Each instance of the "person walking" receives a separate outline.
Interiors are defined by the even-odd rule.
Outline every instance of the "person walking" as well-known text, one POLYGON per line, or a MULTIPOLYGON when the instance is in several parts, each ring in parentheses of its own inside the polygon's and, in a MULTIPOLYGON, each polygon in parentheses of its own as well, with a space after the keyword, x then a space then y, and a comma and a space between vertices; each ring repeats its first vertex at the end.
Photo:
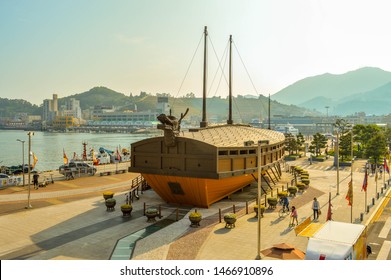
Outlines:
POLYGON ((39 176, 36 172, 33 176, 33 181, 34 189, 38 189, 38 180, 39 176))
POLYGON ((282 201, 284 212, 285 210, 289 212, 289 200, 287 196, 283 196, 281 199, 282 201))
POLYGON ((319 216, 319 208, 320 210, 319 202, 316 197, 314 197, 312 207, 313 210, 314 220, 317 220, 319 216))
POLYGON ((295 221, 296 223, 296 227, 298 224, 298 214, 296 209, 295 206, 292 206, 291 209, 292 210, 291 215, 291 221, 290 225, 293 226, 295 225, 295 221))

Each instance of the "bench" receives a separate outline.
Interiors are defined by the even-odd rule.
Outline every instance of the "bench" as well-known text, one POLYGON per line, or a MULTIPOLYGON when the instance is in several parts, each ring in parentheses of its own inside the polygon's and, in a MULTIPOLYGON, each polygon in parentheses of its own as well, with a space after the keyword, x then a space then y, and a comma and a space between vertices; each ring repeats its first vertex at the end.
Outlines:
POLYGON ((118 174, 122 173, 126 173, 128 171, 126 169, 122 169, 120 170, 116 170, 116 172, 114 173, 118 174))
POLYGON ((104 172, 100 172, 100 176, 106 176, 111 175, 112 172, 110 171, 106 171, 104 172))

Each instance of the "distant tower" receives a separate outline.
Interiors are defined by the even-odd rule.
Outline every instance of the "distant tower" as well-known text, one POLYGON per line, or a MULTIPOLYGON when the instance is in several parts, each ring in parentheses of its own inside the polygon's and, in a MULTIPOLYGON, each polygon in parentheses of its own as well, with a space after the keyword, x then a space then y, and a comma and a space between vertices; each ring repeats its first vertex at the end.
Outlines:
POLYGON ((58 96, 57 94, 53 94, 53 100, 52 107, 52 111, 57 112, 58 110, 58 96))

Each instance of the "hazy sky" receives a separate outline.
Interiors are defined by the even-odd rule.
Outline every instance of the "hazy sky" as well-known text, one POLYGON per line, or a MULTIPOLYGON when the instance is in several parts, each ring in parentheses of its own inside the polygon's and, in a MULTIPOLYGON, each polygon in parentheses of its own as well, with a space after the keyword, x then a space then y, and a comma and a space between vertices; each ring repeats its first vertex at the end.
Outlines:
POLYGON ((217 59, 221 59, 227 46, 229 35, 233 35, 234 44, 233 59, 233 94, 273 94, 300 79, 328 72, 338 74, 366 66, 378 67, 391 72, 391 1, 331 0, 199 0, 195 1, 175 0, 156 1, 148 0, 0 0, 0 98, 23 99, 38 105, 56 93, 61 97, 86 91, 95 86, 105 86, 125 94, 137 94, 141 91, 152 93, 169 93, 174 96, 182 96, 189 92, 202 96, 202 43, 197 50, 205 26, 209 26, 209 96, 226 96, 228 91, 226 81, 217 70, 217 59), (186 73, 194 54, 194 60, 186 77, 186 73))

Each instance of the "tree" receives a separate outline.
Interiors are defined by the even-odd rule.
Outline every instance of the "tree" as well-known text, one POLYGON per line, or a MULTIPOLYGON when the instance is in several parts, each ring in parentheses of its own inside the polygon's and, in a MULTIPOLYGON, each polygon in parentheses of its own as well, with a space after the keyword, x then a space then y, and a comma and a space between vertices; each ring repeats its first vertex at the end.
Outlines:
POLYGON ((358 124, 353 127, 354 140, 361 143, 361 148, 364 149, 366 148, 368 144, 370 139, 379 132, 382 130, 378 127, 379 126, 373 124, 367 125, 358 124))
POLYGON ((297 146, 296 147, 297 151, 296 149, 296 152, 298 155, 299 151, 303 150, 305 141, 303 134, 300 131, 296 137, 297 146))
POLYGON ((339 139, 340 143, 339 144, 339 155, 341 155, 341 161, 344 161, 344 157, 349 157, 347 156, 351 155, 351 143, 352 145, 351 136, 351 132, 347 132, 349 133, 342 134, 339 139))
POLYGON ((313 139, 309 148, 309 149, 311 153, 315 153, 315 156, 319 156, 321 153, 321 148, 325 148, 325 147, 327 143, 327 137, 319 133, 315 133, 317 134, 313 135, 313 139))
POLYGON ((368 144, 365 151, 366 155, 369 159, 371 156, 374 160, 377 164, 383 157, 386 153, 387 151, 386 147, 387 143, 386 142, 386 138, 383 133, 382 134, 379 130, 368 142, 368 144))
POLYGON ((285 136, 285 144, 286 148, 289 153, 289 155, 292 155, 295 150, 296 152, 297 148, 297 143, 295 137, 290 133, 286 133, 285 136))

